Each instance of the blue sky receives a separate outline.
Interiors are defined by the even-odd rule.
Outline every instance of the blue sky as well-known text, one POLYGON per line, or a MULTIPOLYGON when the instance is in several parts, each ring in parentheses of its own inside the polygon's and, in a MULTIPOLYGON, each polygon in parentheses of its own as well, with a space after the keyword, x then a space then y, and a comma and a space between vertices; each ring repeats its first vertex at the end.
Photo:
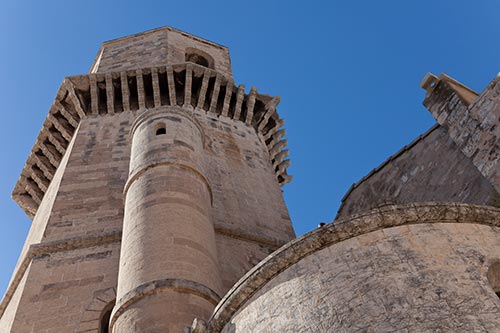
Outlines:
POLYGON ((321 221, 329 222, 334 218, 342 197, 350 186, 400 148, 431 127, 434 121, 421 104, 425 93, 417 85, 426 72, 446 73, 480 92, 500 69, 500 2, 492 0, 468 1, 455 0, 381 1, 196 1, 35 1, 3 0, 0 12, 1 70, 0 91, 2 119, 0 123, 0 150, 2 154, 0 185, 0 293, 5 290, 31 222, 9 197, 59 86, 65 76, 87 73, 102 41, 162 26, 169 25, 230 47, 235 82, 258 87, 259 92, 282 96, 279 113, 285 120, 292 162, 289 172, 295 179, 284 188, 285 198, 298 236, 312 229, 321 221))

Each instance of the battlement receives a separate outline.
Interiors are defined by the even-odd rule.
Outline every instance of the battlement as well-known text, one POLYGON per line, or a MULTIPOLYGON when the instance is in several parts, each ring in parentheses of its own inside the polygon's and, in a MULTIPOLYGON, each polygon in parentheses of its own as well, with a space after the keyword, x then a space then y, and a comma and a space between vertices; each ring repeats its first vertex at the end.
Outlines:
POLYGON ((292 180, 287 171, 290 161, 285 159, 289 153, 286 149, 285 130, 281 128, 285 122, 278 115, 276 108, 281 99, 258 93, 254 86, 246 95, 244 85, 235 86, 232 79, 213 69, 192 63, 186 62, 171 65, 75 76, 65 78, 58 92, 13 192, 13 198, 30 217, 34 216, 62 158, 81 120, 88 117, 98 117, 102 115, 136 111, 163 106, 182 106, 195 113, 209 113, 216 117, 227 118, 242 122, 254 128, 262 142, 267 146, 270 161, 274 167, 276 178, 281 186, 292 180))

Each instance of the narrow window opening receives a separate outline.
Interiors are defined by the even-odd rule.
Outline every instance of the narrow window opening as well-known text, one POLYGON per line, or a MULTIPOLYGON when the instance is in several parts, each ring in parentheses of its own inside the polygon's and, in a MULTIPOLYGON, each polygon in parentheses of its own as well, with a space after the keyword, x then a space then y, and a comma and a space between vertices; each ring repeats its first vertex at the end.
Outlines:
POLYGON ((146 108, 154 108, 154 94, 152 80, 152 75, 153 74, 149 73, 147 74, 143 74, 144 91, 146 108))
POLYGON ((168 84, 167 74, 164 68, 160 69, 158 74, 160 93, 161 101, 161 105, 170 105, 169 95, 168 84))
POLYGON ((138 97, 137 78, 134 76, 132 76, 128 78, 129 94, 129 101, 130 109, 135 111, 139 109, 138 97))
POLYGON ((115 302, 116 301, 113 301, 106 305, 106 306, 102 312, 100 318, 99 329, 99 333, 110 333, 109 329, 110 319, 115 302))
POLYGON ((155 133, 157 136, 160 135, 165 135, 166 133, 166 124, 164 122, 160 122, 156 124, 155 129, 155 133))
POLYGON ((487 278, 490 285, 493 290, 498 297, 500 298, 500 261, 497 261, 492 264, 489 268, 487 272, 487 278))
POLYGON ((214 89, 216 79, 215 76, 214 77, 210 77, 208 83, 206 94, 206 96, 203 108, 207 111, 209 110, 211 103, 212 98, 212 94, 214 89))
POLYGON ((247 110, 248 96, 244 96, 241 109, 240 118, 241 121, 245 121, 246 120, 247 112, 248 112, 247 110))
POLYGON ((228 116, 231 118, 233 118, 235 113, 235 109, 237 96, 237 91, 236 87, 232 87, 232 91, 233 90, 231 95, 229 107, 228 112, 228 116))
POLYGON ((117 112, 123 112, 124 108, 123 107, 123 99, 121 81, 120 77, 116 78, 113 78, 112 82, 113 86, 114 94, 114 111, 117 112))
POLYGON ((107 97, 106 86, 104 82, 98 82, 97 86, 98 90, 98 106, 99 114, 106 114, 107 112, 107 97))
POLYGON ((217 100, 216 109, 218 114, 220 114, 222 111, 224 104, 224 100, 227 86, 221 86, 220 88, 219 97, 218 95, 217 100))
POLYGON ((75 92, 79 101, 80 101, 86 113, 89 109, 90 111, 91 105, 91 95, 89 90, 83 90, 77 89, 75 86, 75 92))
POLYGON ((176 72, 174 70, 174 80, 176 93, 176 97, 177 105, 181 107, 184 103, 184 97, 185 81, 186 71, 176 72))
POLYGON ((202 77, 194 75, 193 74, 192 82, 191 106, 196 107, 197 105, 198 99, 202 84, 202 77))

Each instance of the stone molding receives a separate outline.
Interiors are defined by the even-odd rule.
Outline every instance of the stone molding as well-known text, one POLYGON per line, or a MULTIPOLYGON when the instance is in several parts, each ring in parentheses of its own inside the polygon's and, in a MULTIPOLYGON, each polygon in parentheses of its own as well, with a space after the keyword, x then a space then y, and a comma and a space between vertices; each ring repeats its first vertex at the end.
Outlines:
POLYGON ((225 296, 215 309, 208 323, 208 331, 213 333, 220 332, 238 310, 259 290, 268 282, 282 272, 305 257, 319 251, 324 248, 361 235, 383 229, 406 225, 432 223, 467 223, 487 225, 493 227, 500 227, 500 209, 488 206, 483 206, 454 203, 416 203, 405 205, 388 205, 365 213, 357 214, 345 219, 338 220, 310 232, 288 243, 262 261, 239 280, 225 296))
POLYGON ((277 239, 269 237, 255 235, 236 228, 229 228, 218 226, 214 226, 215 233, 221 235, 232 238, 249 242, 266 245, 274 249, 277 249, 282 246, 286 244, 286 242, 281 241, 277 239))
POLYGON ((113 326, 120 315, 124 312, 133 304, 145 297, 161 293, 167 291, 173 291, 195 295, 207 300, 215 306, 220 302, 221 298, 216 292, 202 284, 194 281, 182 279, 162 279, 148 282, 140 285, 127 293, 120 299, 117 302, 113 310, 110 321, 110 331, 113 331, 113 326))
POLYGON ((253 127, 263 144, 267 147, 270 162, 274 169, 278 183, 283 186, 293 178, 286 173, 289 163, 286 150, 287 140, 283 138, 285 132, 279 129, 285 124, 276 111, 280 98, 261 94, 253 86, 248 95, 244 93, 244 85, 235 86, 232 79, 226 77, 214 70, 192 63, 181 63, 119 72, 93 73, 65 78, 59 90, 13 191, 12 196, 30 218, 34 217, 59 164, 79 123, 86 118, 110 114, 158 108, 166 106, 182 108, 187 111, 205 113, 217 117, 230 118, 253 127))
POLYGON ((124 187, 123 195, 123 199, 125 203, 126 196, 131 185, 140 177, 148 171, 154 168, 162 166, 171 167, 177 167, 191 172, 205 184, 209 193, 210 199, 210 204, 213 205, 213 198, 212 189, 208 181, 202 173, 191 166, 186 164, 167 161, 157 162, 150 164, 146 167, 139 170, 132 175, 130 175, 124 187))
POLYGON ((32 244, 29 248, 25 256, 22 260, 14 274, 3 298, 0 303, 0 317, 2 316, 17 288, 32 260, 46 256, 53 253, 87 248, 99 245, 115 243, 121 241, 121 231, 115 231, 103 235, 79 237, 54 241, 44 243, 32 244))

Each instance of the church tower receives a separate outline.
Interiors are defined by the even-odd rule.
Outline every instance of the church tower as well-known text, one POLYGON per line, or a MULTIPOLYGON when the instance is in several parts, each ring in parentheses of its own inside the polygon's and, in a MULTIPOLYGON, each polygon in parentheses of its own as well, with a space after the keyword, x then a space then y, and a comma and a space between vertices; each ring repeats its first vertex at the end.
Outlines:
POLYGON ((291 179, 286 170, 289 164, 283 121, 275 111, 280 98, 261 94, 254 86, 246 93, 244 85, 234 85, 228 48, 169 27, 165 27, 103 43, 89 74, 65 78, 57 94, 13 192, 13 198, 33 221, 30 231, 6 293, 0 305, 0 332, 184 332, 196 318, 207 320, 222 297, 247 271, 268 255, 295 237, 280 187, 291 179))

